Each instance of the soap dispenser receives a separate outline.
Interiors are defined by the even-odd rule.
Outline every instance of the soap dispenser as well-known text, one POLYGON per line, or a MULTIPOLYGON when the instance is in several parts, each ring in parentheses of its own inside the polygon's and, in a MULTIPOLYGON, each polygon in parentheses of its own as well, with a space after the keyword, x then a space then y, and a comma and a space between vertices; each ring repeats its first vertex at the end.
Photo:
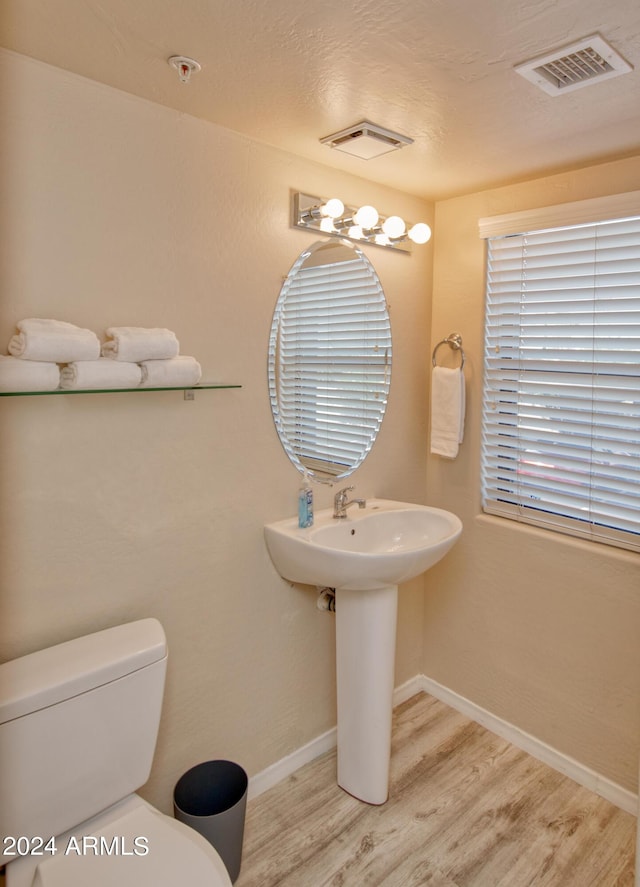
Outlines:
POLYGON ((309 480, 308 474, 305 468, 303 480, 298 493, 298 522, 300 528, 307 528, 313 525, 313 492, 309 480))

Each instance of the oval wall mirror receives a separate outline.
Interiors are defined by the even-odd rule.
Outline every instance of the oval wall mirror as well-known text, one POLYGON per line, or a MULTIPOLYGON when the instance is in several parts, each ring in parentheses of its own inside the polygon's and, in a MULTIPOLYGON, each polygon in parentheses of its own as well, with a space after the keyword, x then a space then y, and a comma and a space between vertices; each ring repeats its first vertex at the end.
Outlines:
POLYGON ((386 409, 390 384, 392 345, 390 321, 383 289, 371 263, 358 247, 341 240, 314 243, 299 256, 285 280, 275 307, 269 343, 268 366, 269 390, 274 421, 283 447, 296 467, 320 482, 348 476, 362 463, 374 443, 386 409))

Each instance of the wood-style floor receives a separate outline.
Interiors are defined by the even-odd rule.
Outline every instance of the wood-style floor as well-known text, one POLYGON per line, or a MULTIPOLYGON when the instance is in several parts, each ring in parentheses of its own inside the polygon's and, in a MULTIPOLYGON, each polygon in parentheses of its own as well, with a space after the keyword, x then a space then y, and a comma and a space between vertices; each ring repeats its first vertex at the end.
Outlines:
POLYGON ((633 887, 636 819, 428 695, 420 693, 394 710, 390 800, 381 807, 368 806, 337 787, 335 751, 323 755, 248 804, 242 868, 235 887, 362 887, 366 885, 449 887, 633 887))

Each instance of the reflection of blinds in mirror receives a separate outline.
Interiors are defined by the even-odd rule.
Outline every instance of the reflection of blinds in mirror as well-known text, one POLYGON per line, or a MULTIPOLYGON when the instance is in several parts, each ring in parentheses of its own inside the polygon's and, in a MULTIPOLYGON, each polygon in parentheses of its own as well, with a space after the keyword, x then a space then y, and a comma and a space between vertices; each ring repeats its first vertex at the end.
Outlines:
POLYGON ((280 317, 277 389, 280 417, 287 439, 301 462, 307 467, 332 475, 339 475, 359 464, 371 447, 381 423, 388 397, 391 356, 391 335, 384 293, 375 273, 364 268, 360 258, 352 260, 300 268, 287 290, 286 309, 280 317))

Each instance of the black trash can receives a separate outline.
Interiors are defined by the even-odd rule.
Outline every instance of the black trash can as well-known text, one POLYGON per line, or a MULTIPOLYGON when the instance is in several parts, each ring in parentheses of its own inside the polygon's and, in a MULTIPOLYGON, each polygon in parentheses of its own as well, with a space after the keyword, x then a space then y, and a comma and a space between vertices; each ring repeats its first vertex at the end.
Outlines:
POLYGON ((248 782, 246 772, 238 764, 224 760, 214 760, 198 764, 190 769, 178 781, 174 790, 174 817, 195 829, 209 841, 221 857, 233 883, 238 878, 241 864, 248 782))

